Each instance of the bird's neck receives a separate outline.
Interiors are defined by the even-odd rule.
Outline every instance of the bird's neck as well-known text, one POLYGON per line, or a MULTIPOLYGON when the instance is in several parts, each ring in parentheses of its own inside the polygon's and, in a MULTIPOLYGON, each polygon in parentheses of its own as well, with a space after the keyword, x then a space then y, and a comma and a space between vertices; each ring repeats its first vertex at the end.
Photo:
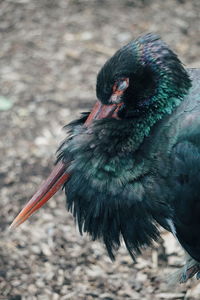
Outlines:
MULTIPOLYGON (((137 151, 146 136, 147 137, 150 133, 151 129, 155 124, 166 116, 172 114, 176 109, 182 102, 187 94, 189 89, 191 85, 191 82, 187 74, 185 74, 187 77, 179 86, 175 85, 173 86, 170 81, 168 85, 166 78, 162 83, 161 81, 158 88, 156 94, 149 99, 148 107, 145 107, 143 112, 141 115, 122 121, 127 123, 127 131, 129 127, 129 138, 126 142, 128 149, 133 152, 137 151), (130 127, 132 129, 130 133, 130 131, 130 127)), ((121 121, 120 119, 119 125, 121 121)))

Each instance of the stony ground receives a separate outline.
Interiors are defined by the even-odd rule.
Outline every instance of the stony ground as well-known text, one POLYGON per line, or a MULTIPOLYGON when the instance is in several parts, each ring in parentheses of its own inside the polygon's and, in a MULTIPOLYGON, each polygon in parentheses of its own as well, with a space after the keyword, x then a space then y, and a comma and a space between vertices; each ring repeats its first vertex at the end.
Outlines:
POLYGON ((106 300, 139 299, 188 299, 200 299, 200 284, 192 279, 188 284, 171 287, 167 284, 169 274, 173 273, 181 264, 181 253, 170 234, 164 232, 160 243, 140 257, 136 263, 132 262, 125 249, 121 248, 115 262, 110 262, 102 245, 97 242, 91 242, 88 237, 80 237, 71 216, 65 209, 65 198, 62 192, 56 196, 39 212, 17 230, 10 232, 8 227, 13 218, 37 188, 40 183, 48 174, 53 165, 56 148, 65 135, 61 128, 83 110, 90 108, 95 100, 95 85, 96 75, 100 67, 117 48, 144 32, 158 32, 178 54, 186 65, 194 67, 200 66, 200 0, 171 0, 167 1, 151 0, 39 0, 0 0, 0 130, 0 236, 0 299, 18 300, 23 299, 58 299, 83 300, 102 299, 106 300))

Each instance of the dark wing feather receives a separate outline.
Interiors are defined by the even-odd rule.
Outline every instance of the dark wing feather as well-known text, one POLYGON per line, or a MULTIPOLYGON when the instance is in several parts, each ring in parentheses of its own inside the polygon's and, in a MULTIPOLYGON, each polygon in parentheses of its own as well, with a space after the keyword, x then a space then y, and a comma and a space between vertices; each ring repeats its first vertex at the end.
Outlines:
POLYGON ((173 173, 172 180, 175 185, 174 194, 175 195, 174 202, 174 220, 176 231, 177 237, 179 241, 185 250, 189 253, 191 257, 200 262, 200 127, 190 138, 190 140, 183 141, 179 143, 174 147, 173 154, 173 173))

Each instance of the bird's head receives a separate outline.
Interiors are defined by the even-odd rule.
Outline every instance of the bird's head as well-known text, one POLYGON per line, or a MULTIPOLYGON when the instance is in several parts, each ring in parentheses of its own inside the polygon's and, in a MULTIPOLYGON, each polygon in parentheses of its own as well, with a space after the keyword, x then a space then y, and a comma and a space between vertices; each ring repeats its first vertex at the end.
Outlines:
MULTIPOLYGON (((116 52, 105 64, 100 71, 97 77, 96 91, 98 100, 88 117, 83 126, 87 127, 92 125, 94 120, 109 119, 115 118, 120 123, 131 119, 132 124, 131 128, 137 137, 133 144, 135 149, 149 133, 152 126, 166 114, 170 114, 180 103, 188 91, 191 84, 187 73, 177 57, 159 37, 153 34, 147 34, 126 45, 116 52)), ((12 226, 15 227, 22 223, 35 211, 51 198, 63 185, 71 176, 66 171, 70 164, 65 162, 60 161, 56 166, 49 177, 13 222, 12 226)))
POLYGON ((190 85, 190 80, 187 73, 175 53, 169 49, 167 45, 155 34, 147 34, 129 43, 117 51, 104 65, 98 74, 96 88, 97 97, 102 104, 120 106, 117 114, 119 119, 128 118, 133 118, 142 116, 152 109, 163 109, 164 113, 166 108, 169 112, 174 108, 186 93, 190 85))

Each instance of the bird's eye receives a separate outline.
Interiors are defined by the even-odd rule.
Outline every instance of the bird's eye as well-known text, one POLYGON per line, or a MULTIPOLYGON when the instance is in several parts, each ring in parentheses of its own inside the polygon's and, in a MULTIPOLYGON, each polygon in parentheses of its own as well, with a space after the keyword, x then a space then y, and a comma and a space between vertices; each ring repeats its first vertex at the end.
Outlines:
POLYGON ((118 90, 122 91, 126 89, 128 86, 127 81, 125 80, 121 81, 118 83, 118 90))
POLYGON ((129 84, 129 78, 123 78, 125 79, 121 79, 117 81, 116 81, 113 87, 113 92, 118 92, 116 91, 122 92, 126 90, 128 88, 129 84))

